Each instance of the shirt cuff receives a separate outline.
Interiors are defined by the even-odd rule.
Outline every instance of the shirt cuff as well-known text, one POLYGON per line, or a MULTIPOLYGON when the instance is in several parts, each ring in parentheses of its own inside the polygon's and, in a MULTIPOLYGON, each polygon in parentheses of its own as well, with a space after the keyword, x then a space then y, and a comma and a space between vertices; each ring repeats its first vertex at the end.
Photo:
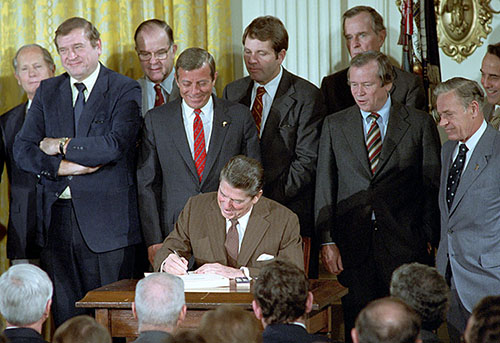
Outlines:
POLYGON ((251 278, 249 270, 247 267, 242 267, 244 266, 240 267, 240 269, 244 274, 247 278, 251 280, 251 278))

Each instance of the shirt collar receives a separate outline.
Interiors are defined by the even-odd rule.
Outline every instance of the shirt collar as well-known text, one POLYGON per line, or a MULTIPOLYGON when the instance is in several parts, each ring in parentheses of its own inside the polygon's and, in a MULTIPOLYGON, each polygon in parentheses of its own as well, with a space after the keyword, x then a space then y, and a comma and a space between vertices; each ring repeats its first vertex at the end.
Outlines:
MULTIPOLYGON (((188 117, 194 115, 194 111, 195 109, 190 107, 183 99, 182 102, 183 111, 185 112, 188 117)), ((213 105, 213 100, 211 95, 207 103, 201 109, 202 113, 207 114, 210 109, 211 109, 213 105)))
POLYGON ((283 74, 283 68, 284 67, 280 66, 280 71, 277 76, 267 83, 267 84, 263 85, 258 83, 259 82, 254 82, 253 89, 254 94, 257 94, 257 88, 260 87, 264 87, 266 91, 266 92, 273 100, 276 93, 283 74))
MULTIPOLYGON (((389 94, 388 97, 385 103, 380 110, 375 113, 378 113, 382 119, 383 123, 387 123, 389 118, 391 105, 391 98, 389 94)), ((371 118, 367 117, 373 112, 366 112, 360 109, 361 114, 363 118, 367 123, 371 123, 371 118)))
MULTIPOLYGON (((246 228, 247 224, 248 224, 249 218, 253 209, 253 204, 252 206, 248 212, 241 217, 237 219, 239 225, 246 228)), ((230 225, 231 221, 230 220, 226 218, 226 225, 230 225)))
MULTIPOLYGON (((171 94, 173 87, 173 82, 175 82, 175 66, 170 73, 160 84, 163 89, 164 90, 169 94, 171 94)), ((145 78, 146 82, 150 87, 151 88, 153 87, 157 84, 153 82, 145 75, 144 76, 144 80, 145 78)))
POLYGON ((485 120, 484 119, 479 129, 465 142, 458 141, 458 145, 465 143, 468 149, 468 151, 473 151, 483 134, 486 130, 487 126, 487 124, 485 120))
POLYGON ((76 80, 76 79, 71 76, 70 77, 70 81, 71 87, 76 89, 77 88, 73 85, 76 83, 82 83, 86 86, 87 94, 90 94, 97 80, 101 66, 100 67, 100 63, 98 63, 97 68, 85 79, 81 81, 76 80))

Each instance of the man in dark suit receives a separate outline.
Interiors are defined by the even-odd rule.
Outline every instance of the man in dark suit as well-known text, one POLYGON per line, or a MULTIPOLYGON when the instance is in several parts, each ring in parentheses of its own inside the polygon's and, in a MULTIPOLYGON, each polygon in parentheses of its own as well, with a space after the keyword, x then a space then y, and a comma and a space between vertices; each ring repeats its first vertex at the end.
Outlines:
POLYGON ((28 101, 19 105, 0 116, 0 176, 2 172, 5 160, 10 187, 10 201, 7 240, 7 256, 13 264, 39 258, 39 247, 35 245, 36 223, 36 188, 37 180, 36 176, 18 168, 14 161, 12 149, 15 137, 21 128, 36 91, 41 81, 54 76, 55 65, 49 52, 44 48, 36 44, 30 44, 22 47, 18 50, 13 60, 16 79, 27 95, 28 101))
POLYGON ((144 75, 138 81, 141 87, 142 93, 142 114, 143 116, 151 109, 170 101, 176 100, 179 96, 179 90, 175 81, 175 77, 174 60, 177 47, 174 41, 172 28, 164 21, 159 19, 151 19, 143 22, 137 27, 134 35, 135 47, 144 75))
POLYGON ((215 84, 217 76, 214 58, 206 51, 199 48, 188 48, 180 55, 176 63, 176 81, 180 90, 181 98, 150 111, 146 116, 137 170, 139 190, 139 205, 144 237, 148 250, 149 261, 153 264, 154 256, 164 239, 173 229, 178 217, 189 197, 203 193, 217 190, 220 171, 232 156, 243 154, 260 160, 260 152, 257 132, 249 111, 246 107, 212 96, 212 89, 215 84), (202 121, 201 129, 196 129, 197 117, 202 121), (202 135, 203 139, 197 140, 202 135))
POLYGON ((299 269, 291 263, 284 261, 273 261, 262 268, 261 272, 253 287, 254 300, 252 301, 252 305, 255 316, 260 320, 264 328, 263 337, 263 343, 298 343, 327 342, 328 338, 320 336, 309 334, 306 329, 305 320, 305 315, 311 312, 313 305, 313 295, 309 288, 309 283, 305 274, 299 269))
MULTIPOLYGON (((379 51, 385 40, 386 34, 386 29, 383 23, 383 20, 379 13, 369 6, 356 6, 345 12, 343 16, 343 32, 351 59, 361 52, 370 51, 379 51)), ((396 67, 393 67, 394 79, 390 90, 391 98, 396 101, 409 107, 425 110, 426 96, 422 81, 418 76, 404 71, 396 67)), ((334 113, 347 108, 355 104, 355 101, 351 93, 348 83, 348 67, 336 73, 330 75, 323 78, 321 88, 327 108, 328 114, 334 113)))
MULTIPOLYGON (((244 59, 249 76, 235 81, 227 85, 224 90, 224 98, 241 103, 250 107, 260 133, 260 142, 264 175, 264 195, 286 206, 298 215, 303 236, 312 237, 314 233, 313 205, 314 193, 314 182, 317 158, 317 150, 321 124, 326 112, 321 94, 318 88, 309 82, 289 72, 281 66, 288 47, 288 34, 282 22, 277 17, 265 16, 254 19, 243 33, 244 59)), ((317 249, 312 251, 310 273, 317 275, 317 249)))
POLYGON ((320 142, 316 189, 316 223, 318 232, 322 238, 322 256, 324 264, 329 271, 338 275, 338 280, 349 289, 349 294, 342 299, 347 340, 357 314, 369 301, 389 294, 389 284, 393 270, 402 264, 415 261, 429 264, 433 262, 428 245, 437 247, 439 236, 438 184, 440 165, 439 155, 440 144, 436 125, 427 113, 404 106, 392 100, 389 92, 392 86, 393 74, 389 59, 379 52, 368 51, 353 58, 349 72, 351 90, 357 105, 327 117, 324 124, 320 142))
POLYGON ((136 286, 134 302, 132 304, 132 309, 134 316, 138 321, 139 337, 133 342, 138 343, 163 343, 172 342, 172 333, 185 318, 187 309, 185 304, 184 287, 183 281, 179 277, 166 273, 154 273, 139 281, 136 286))
POLYGON ((57 77, 42 81, 37 91, 23 126, 14 143, 14 159, 21 169, 39 175, 39 184, 37 188, 38 208, 43 221, 37 236, 38 244, 42 247, 41 264, 54 281, 54 319, 57 326, 70 317, 85 310, 74 308, 74 303, 85 295, 87 291, 124 278, 132 277, 136 244, 142 242, 138 216, 135 177, 135 166, 136 144, 140 127, 140 88, 137 82, 106 68, 99 63, 101 43, 97 29, 85 19, 74 17, 63 22, 56 31, 55 41, 63 66, 67 72, 57 77))
POLYGON ((0 313, 6 321, 6 328, 4 333, 11 343, 46 343, 41 334, 43 324, 49 316, 52 302, 53 286, 51 281, 46 273, 35 265, 25 264, 20 264, 11 267, 0 276, 0 313))
POLYGON ((187 267, 187 259, 194 255, 194 267, 197 273, 206 273, 217 274, 231 278, 247 276, 256 277, 262 267, 274 259, 287 260, 302 270, 304 266, 299 224, 296 215, 284 206, 262 196, 263 170, 259 162, 241 154, 230 159, 221 171, 218 191, 200 195, 190 198, 179 217, 174 229, 165 240, 155 259, 155 270, 162 270, 176 275, 185 274, 187 267))
POLYGON ((461 78, 453 78, 437 86, 435 90, 437 111, 440 116, 440 126, 446 131, 449 140, 443 146, 441 160, 442 166, 439 202, 441 213, 441 239, 437 255, 437 269, 447 280, 451 286, 451 301, 447 321, 447 325, 451 341, 459 339, 466 326, 466 322, 477 302, 485 296, 498 294, 500 287, 500 270, 497 263, 500 252, 500 133, 485 121, 482 110, 484 101, 483 93, 477 82, 461 78))

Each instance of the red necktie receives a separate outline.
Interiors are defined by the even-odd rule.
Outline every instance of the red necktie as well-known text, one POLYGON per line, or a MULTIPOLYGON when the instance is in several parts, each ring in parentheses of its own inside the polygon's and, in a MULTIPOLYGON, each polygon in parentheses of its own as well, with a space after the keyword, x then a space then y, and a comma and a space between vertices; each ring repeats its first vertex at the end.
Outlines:
POLYGON ((378 165, 380 153, 382 148, 382 142, 380 129, 377 123, 377 119, 381 116, 376 113, 371 113, 369 116, 372 120, 367 136, 366 141, 368 156, 370 163, 372 174, 375 174, 376 169, 378 165))
POLYGON ((154 87, 156 95, 155 98, 155 102, 154 107, 156 107, 164 104, 165 103, 164 96, 163 96, 160 84, 155 84, 154 87))
POLYGON ((227 252, 228 260, 228 265, 232 267, 237 267, 237 260, 239 248, 239 237, 237 229, 238 219, 231 219, 231 225, 226 235, 225 246, 227 252))
POLYGON ((199 181, 202 181, 203 172, 206 160, 205 138, 204 135, 203 123, 200 116, 201 110, 199 109, 194 109, 195 117, 193 124, 194 140, 194 157, 195 165, 197 172, 199 176, 199 181))
POLYGON ((253 104, 252 110, 251 111, 256 124, 257 129, 259 134, 260 134, 261 128, 262 116, 263 106, 263 102, 262 98, 266 91, 264 87, 258 87, 257 90, 257 94, 253 104))

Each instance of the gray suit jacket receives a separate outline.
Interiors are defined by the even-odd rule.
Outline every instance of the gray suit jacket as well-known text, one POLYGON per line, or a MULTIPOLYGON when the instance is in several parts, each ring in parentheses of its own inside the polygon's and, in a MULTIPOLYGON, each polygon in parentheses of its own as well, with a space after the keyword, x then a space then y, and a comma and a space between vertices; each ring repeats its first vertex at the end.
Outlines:
POLYGON ((339 275, 339 280, 348 277, 349 270, 363 264, 366 259, 373 258, 385 262, 379 268, 384 272, 381 276, 388 284, 393 270, 403 263, 418 261, 424 263, 432 262, 427 251, 427 241, 437 246, 439 234, 438 185, 440 166, 440 144, 436 125, 427 113, 392 102, 386 134, 382 146, 379 165, 375 174, 371 174, 363 130, 362 117, 357 105, 325 118, 319 148, 316 190, 316 225, 323 242, 335 242, 340 250, 345 271, 339 275), (375 236, 371 225, 372 211, 376 215, 378 230, 375 236))
MULTIPOLYGON (((264 195, 288 207, 298 215, 300 222, 302 235, 312 237, 313 229, 313 217, 314 183, 317 159, 317 152, 321 126, 326 112, 321 94, 318 88, 309 82, 283 69, 283 74, 262 133, 260 142, 264 175, 264 195)), ((249 107, 251 103, 251 94, 254 83, 248 76, 228 84, 224 90, 224 98, 237 102, 249 107)))
POLYGON ((182 98, 153 109, 147 113, 143 130, 141 147, 139 153, 137 172, 140 216, 144 238, 147 246, 162 242, 173 229, 178 216, 189 197, 202 193, 214 191, 218 189, 220 171, 231 157, 241 154, 260 160, 259 141, 255 124, 248 108, 213 96, 214 110, 212 130, 202 182, 200 183, 186 135, 182 115, 182 98))
MULTIPOLYGON (((217 192, 212 192, 190 198, 179 217, 174 229, 165 240, 163 246, 156 254, 154 266, 157 271, 165 259, 174 249, 182 256, 188 259, 193 255, 195 259, 194 269, 206 263, 218 263, 228 265, 225 246, 226 222, 217 203, 217 192)), ((287 260, 303 270, 304 264, 299 224, 297 216, 285 207, 262 196, 259 201, 254 205, 249 219, 237 260, 237 267, 245 266, 249 268, 250 276, 257 276, 262 268, 268 261, 257 261, 262 254, 267 254, 283 260, 287 260)))
POLYGON ((484 296, 500 294, 500 133, 488 125, 486 130, 476 146, 462 175, 451 209, 446 205, 446 180, 452 160, 452 154, 457 142, 449 141, 443 145, 442 160, 441 184, 439 198, 439 202, 441 213, 441 239, 437 256, 437 266, 440 273, 445 274, 447 263, 449 258, 453 279, 459 296, 466 309, 471 312, 474 305, 484 296))
MULTIPOLYGON (((393 100, 410 107, 425 110, 426 96, 421 78, 414 74, 402 70, 394 66, 395 78, 390 93, 393 100)), ((348 73, 348 67, 336 73, 330 75, 323 78, 321 88, 327 109, 327 114, 332 114, 347 108, 355 104, 348 82, 347 71, 348 73)))
MULTIPOLYGON (((145 75, 137 80, 141 87, 142 93, 142 109, 141 111, 143 118, 147 112, 151 109, 146 106, 147 103, 148 105, 147 93, 145 90, 147 85, 148 85, 145 75)), ((172 90, 168 97, 167 102, 171 102, 179 98, 180 98, 180 96, 179 89, 175 80, 174 78, 172 86, 172 90)))

